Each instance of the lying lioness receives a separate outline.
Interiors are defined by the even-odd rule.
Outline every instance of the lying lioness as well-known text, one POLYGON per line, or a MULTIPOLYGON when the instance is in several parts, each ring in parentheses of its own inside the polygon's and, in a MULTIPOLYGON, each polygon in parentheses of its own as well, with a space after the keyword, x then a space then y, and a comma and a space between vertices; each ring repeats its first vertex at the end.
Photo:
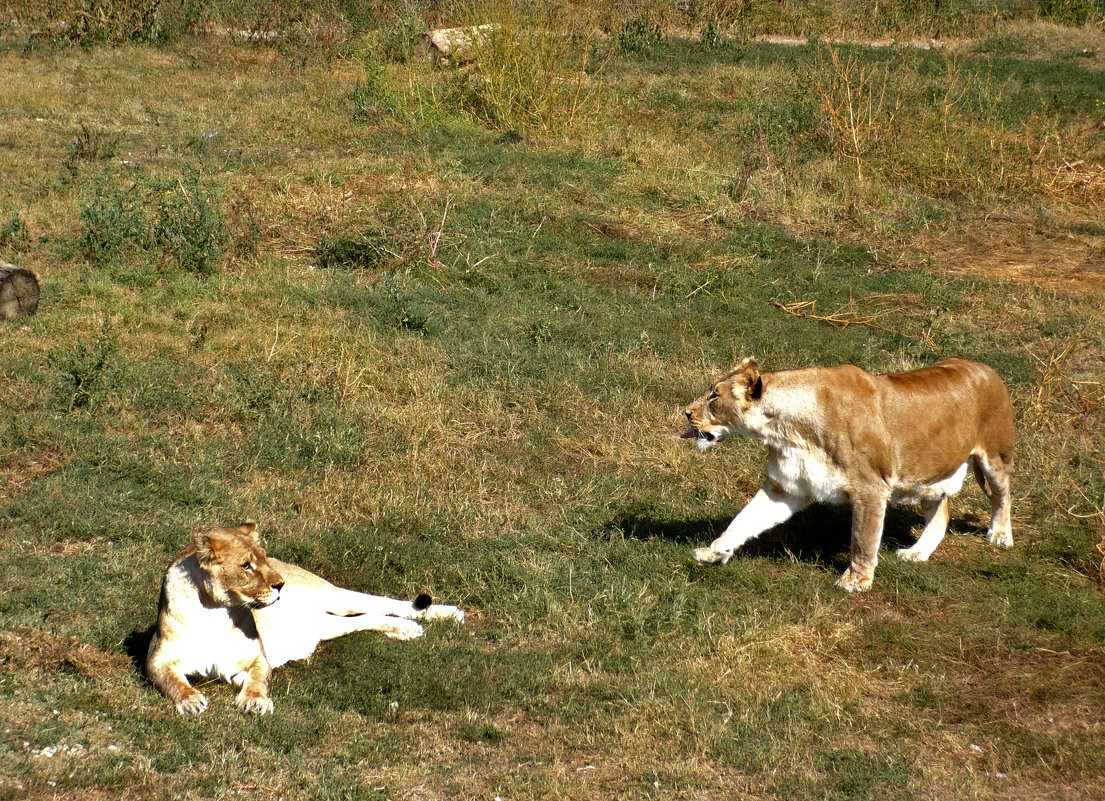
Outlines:
POLYGON ((301 568, 266 556, 257 536, 255 522, 249 521, 234 529, 216 528, 196 534, 193 543, 171 563, 163 580, 156 627, 147 655, 146 668, 151 682, 173 702, 180 714, 201 714, 207 707, 207 698, 188 683, 187 675, 199 675, 223 679, 241 687, 234 705, 245 711, 268 715, 274 707, 268 693, 271 670, 287 662, 310 657, 321 641, 357 631, 372 630, 401 641, 421 636, 422 626, 414 620, 453 619, 463 623, 464 613, 455 606, 431 604, 429 596, 421 595, 412 603, 342 589, 301 568))
POLYGON ((969 462, 992 507, 989 542, 1011 547, 1010 482, 1014 443, 1013 414, 1008 392, 997 374, 986 365, 960 359, 945 359, 925 369, 877 376, 850 365, 762 373, 755 359, 748 359, 684 410, 690 425, 683 438, 694 438, 702 451, 736 433, 754 438, 769 446, 767 481, 711 546, 694 550, 693 558, 700 563, 726 563, 742 544, 782 522, 812 501, 852 504, 851 563, 836 585, 849 592, 867 590, 873 581, 887 502, 919 502, 925 518, 924 529, 913 547, 898 550, 901 559, 926 561, 943 538, 949 518, 947 498, 961 489, 969 462))

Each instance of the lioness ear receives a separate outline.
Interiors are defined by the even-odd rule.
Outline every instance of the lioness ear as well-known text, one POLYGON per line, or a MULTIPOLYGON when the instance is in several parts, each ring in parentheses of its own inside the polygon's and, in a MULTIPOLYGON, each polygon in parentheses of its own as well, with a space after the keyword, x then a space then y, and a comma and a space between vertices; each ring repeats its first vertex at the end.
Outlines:
POLYGON ((256 545, 260 543, 259 535, 256 533, 257 529, 257 523, 252 519, 248 519, 245 523, 238 527, 237 530, 246 536, 250 537, 256 545))
POLYGON ((742 375, 742 381, 746 389, 746 397, 752 400, 759 399, 762 394, 763 386, 762 380, 757 360, 753 357, 748 357, 743 360, 741 364, 740 371, 742 375))
POLYGON ((218 530, 200 531, 195 535, 194 540, 197 555, 201 563, 209 563, 218 559, 221 552, 226 546, 225 537, 218 530))

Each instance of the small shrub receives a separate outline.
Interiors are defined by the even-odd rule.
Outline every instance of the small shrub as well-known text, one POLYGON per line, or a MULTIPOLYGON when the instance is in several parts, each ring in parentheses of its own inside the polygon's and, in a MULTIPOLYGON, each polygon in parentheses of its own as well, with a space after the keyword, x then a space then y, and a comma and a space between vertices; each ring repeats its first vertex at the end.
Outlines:
POLYGON ((379 38, 381 54, 386 61, 402 64, 407 63, 416 52, 418 47, 419 38, 426 28, 425 24, 421 20, 409 13, 402 13, 391 19, 379 29, 379 38))
POLYGON ((503 25, 493 31, 482 45, 475 50, 472 62, 464 69, 451 69, 444 97, 438 100, 487 125, 503 130, 531 127, 553 130, 571 127, 592 99, 586 83, 593 70, 589 70, 590 47, 579 39, 503 25))
POLYGON ((616 46, 620 52, 633 55, 650 55, 654 49, 662 45, 665 39, 662 29, 658 23, 646 17, 640 17, 625 21, 623 26, 616 35, 616 46))
POLYGON ((81 246, 90 260, 101 265, 125 249, 146 250, 150 245, 152 224, 147 201, 139 184, 133 183, 127 186, 110 188, 101 181, 96 188, 96 195, 90 204, 80 212, 80 218, 85 228, 81 246))
POLYGON ((62 164, 71 175, 76 176, 79 162, 86 162, 105 161, 115 156, 118 150, 120 139, 119 135, 82 123, 74 141, 70 146, 68 155, 62 164))
POLYGON ((820 48, 814 46, 813 85, 830 139, 841 156, 855 165, 857 177, 863 179, 865 162, 871 152, 886 145, 888 134, 902 105, 901 86, 896 80, 891 80, 891 68, 864 64, 862 56, 832 47, 820 48))
POLYGON ((726 47, 727 42, 721 31, 719 23, 716 19, 709 19, 700 31, 699 38, 700 45, 703 51, 709 53, 722 51, 726 47))
POLYGON ((103 325, 94 342, 87 344, 82 341, 73 349, 51 355, 48 360, 49 364, 59 372, 59 393, 66 411, 87 407, 95 395, 105 388, 112 366, 117 347, 113 333, 103 325))
POLYGON ((211 189, 204 185, 196 171, 187 171, 184 177, 162 194, 153 233, 155 242, 185 270, 205 275, 213 274, 224 252, 225 244, 224 222, 220 202, 211 189))
POLYGON ((212 189, 205 185, 195 170, 188 170, 175 181, 143 177, 127 185, 111 187, 103 180, 98 184, 94 199, 80 214, 85 230, 80 244, 87 256, 94 262, 102 264, 124 251, 159 252, 186 270, 202 274, 213 273, 224 251, 226 238, 220 202, 212 189))
POLYGON ((7 248, 19 252, 24 251, 30 239, 29 229, 18 211, 11 216, 8 222, 0 227, 0 248, 7 248))

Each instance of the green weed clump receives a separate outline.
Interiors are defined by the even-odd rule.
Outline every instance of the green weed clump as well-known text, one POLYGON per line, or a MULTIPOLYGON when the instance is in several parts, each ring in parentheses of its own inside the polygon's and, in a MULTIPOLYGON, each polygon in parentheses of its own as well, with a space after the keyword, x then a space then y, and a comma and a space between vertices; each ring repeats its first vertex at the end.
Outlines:
POLYGON ((107 45, 116 46, 134 43, 154 43, 172 40, 192 30, 204 16, 208 0, 177 0, 171 3, 160 0, 79 0, 80 5, 66 10, 64 1, 60 5, 60 12, 68 16, 66 34, 71 41, 83 45, 107 45))
POLYGON ((25 249, 30 241, 30 231, 21 214, 17 210, 0 228, 0 248, 4 248, 19 252, 25 249))
POLYGON ((662 46, 665 40, 665 35, 660 23, 647 16, 642 16, 627 20, 618 31, 615 39, 617 48, 620 52, 633 55, 650 55, 655 48, 662 46))
POLYGON ((379 289, 380 298, 379 307, 381 320, 387 325, 416 333, 425 333, 428 329, 429 320, 426 314, 416 308, 414 300, 410 293, 391 272, 385 272, 382 277, 379 289))
POLYGON ((126 185, 110 187, 105 179, 96 186, 94 199, 79 213, 84 229, 81 245, 87 257, 95 263, 102 264, 125 250, 146 250, 152 242, 152 220, 144 186, 134 181, 126 185))
POLYGON ((386 63, 380 60, 376 54, 372 53, 364 60, 363 77, 358 80, 350 96, 354 119, 364 122, 372 122, 387 118, 402 121, 409 121, 412 109, 410 93, 401 88, 391 76, 386 63))
POLYGON ((88 258, 98 264, 104 264, 120 254, 131 252, 158 254, 187 272, 205 275, 214 273, 225 250, 226 236, 220 201, 214 190, 202 181, 197 172, 188 169, 174 181, 146 176, 120 184, 111 184, 111 177, 101 178, 92 201, 79 215, 85 229, 80 243, 88 258))
POLYGON ((403 64, 407 63, 418 54, 421 34, 426 30, 426 23, 420 18, 409 11, 402 11, 377 27, 377 33, 381 55, 389 62, 403 64))
POLYGON ((699 35, 699 42, 703 52, 710 53, 716 53, 722 51, 727 47, 729 43, 725 36, 719 23, 716 19, 710 19, 700 28, 699 35))
POLYGON ((223 215, 218 195, 202 182, 197 172, 188 170, 177 182, 160 193, 153 235, 154 244, 186 271, 203 275, 212 274, 216 269, 225 249, 226 238, 223 215))
POLYGON ((401 257, 395 252, 389 239, 380 231, 370 229, 352 236, 337 236, 327 237, 320 241, 315 249, 316 263, 320 269, 345 269, 372 270, 392 264, 401 257))
POLYGON ((118 345, 116 338, 108 326, 102 325, 93 342, 80 341, 72 350, 60 351, 50 355, 49 362, 58 374, 58 396, 62 407, 68 412, 86 407, 107 388, 115 362, 118 345))
POLYGON ((1088 24, 1096 20, 1100 21, 1105 15, 1105 4, 1098 0, 1038 0, 1038 12, 1041 18, 1065 25, 1080 26, 1088 24))

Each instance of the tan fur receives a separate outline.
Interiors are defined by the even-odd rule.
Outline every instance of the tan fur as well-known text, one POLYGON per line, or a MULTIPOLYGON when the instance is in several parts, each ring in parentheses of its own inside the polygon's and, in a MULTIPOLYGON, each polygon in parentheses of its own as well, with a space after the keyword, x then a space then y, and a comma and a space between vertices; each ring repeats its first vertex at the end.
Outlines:
POLYGON ((207 698, 188 683, 189 674, 223 679, 241 687, 234 705, 245 711, 267 715, 274 708, 268 692, 271 670, 289 661, 310 657, 321 641, 361 630, 373 630, 395 639, 409 639, 421 636, 422 628, 415 620, 453 619, 462 622, 465 614, 455 606, 412 603, 343 589, 300 567, 267 557, 260 544, 253 520, 233 529, 216 528, 196 534, 193 543, 168 567, 162 585, 157 624, 149 649, 145 668, 152 683, 173 702, 181 714, 201 714, 207 707, 207 698))
POLYGON ((867 590, 873 580, 887 502, 921 503, 927 525, 914 547, 898 551, 902 558, 923 562, 942 539, 948 520, 947 498, 960 489, 968 464, 991 501, 990 542, 1012 546, 1009 487, 1014 445, 1013 415, 1009 395, 997 374, 986 365, 961 359, 945 359, 926 369, 877 376, 850 365, 762 373, 755 359, 747 359, 685 410, 690 426, 684 437, 695 438, 702 451, 736 433, 765 443, 769 451, 768 477, 761 489, 717 541, 693 553, 700 563, 728 562, 736 548, 812 501, 848 503, 853 507, 851 563, 836 585, 850 591, 867 590))

